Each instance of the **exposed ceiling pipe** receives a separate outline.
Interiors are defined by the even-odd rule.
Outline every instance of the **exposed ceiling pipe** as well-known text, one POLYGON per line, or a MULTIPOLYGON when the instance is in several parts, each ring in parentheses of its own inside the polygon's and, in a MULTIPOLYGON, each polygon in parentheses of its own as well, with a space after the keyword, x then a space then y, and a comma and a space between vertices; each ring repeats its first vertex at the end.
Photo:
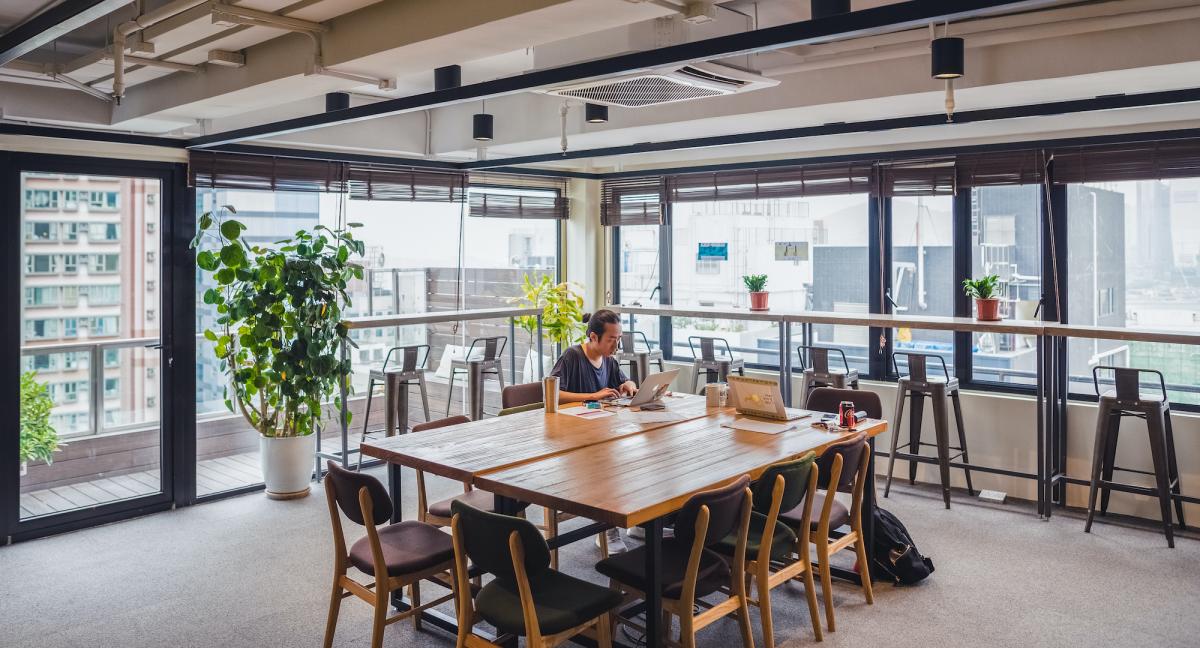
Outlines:
POLYGON ((75 89, 107 102, 112 102, 113 98, 109 94, 88 85, 58 72, 54 72, 47 75, 52 79, 69 86, 75 89))
MULTIPOLYGON (((98 90, 64 74, 61 66, 49 64, 44 65, 19 61, 14 61, 3 67, 10 69, 38 75, 68 86, 102 100, 111 102, 112 98, 108 93, 98 90)), ((17 79, 31 80, 31 77, 21 76, 17 79)))
POLYGON ((125 90, 124 69, 127 38, 137 32, 173 16, 203 4, 209 0, 175 0, 153 11, 147 12, 133 19, 118 26, 113 33, 113 52, 114 69, 112 97, 119 104, 124 96, 125 90))
MULTIPOLYGON (((1196 19, 1200 18, 1200 6, 1190 6, 1087 18, 1072 18, 1064 16, 1059 20, 1053 20, 1049 12, 1045 23, 1018 27, 972 32, 970 24, 963 24, 956 30, 959 36, 969 36, 965 45, 971 49, 1044 39, 1057 38, 1090 33, 1196 19)), ((802 62, 763 69, 761 73, 767 76, 780 76, 817 70, 927 55, 929 48, 927 40, 919 30, 913 30, 912 34, 921 40, 912 43, 885 45, 867 45, 856 50, 847 50, 844 43, 811 46, 805 49, 813 53, 803 56, 802 62)))

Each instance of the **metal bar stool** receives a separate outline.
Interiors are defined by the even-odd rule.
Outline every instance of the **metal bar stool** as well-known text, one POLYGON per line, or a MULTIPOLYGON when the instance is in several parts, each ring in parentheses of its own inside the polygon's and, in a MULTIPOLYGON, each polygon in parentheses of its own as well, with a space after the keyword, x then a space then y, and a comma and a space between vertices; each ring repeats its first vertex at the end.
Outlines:
POLYGON ((620 344, 616 357, 618 364, 628 364, 630 368, 629 377, 639 386, 649 373, 649 362, 656 362, 660 372, 664 371, 664 361, 662 349, 655 350, 651 347, 644 332, 638 331, 622 332, 620 344), (635 343, 635 335, 640 336, 642 343, 646 350, 642 351, 637 350, 635 343))
POLYGON ((694 336, 689 336, 688 341, 689 347, 694 358, 692 376, 691 392, 696 393, 698 389, 699 374, 702 370, 706 373, 706 383, 717 382, 726 382, 729 372, 735 369, 740 375, 744 375, 744 360, 732 356, 731 348, 726 340, 722 338, 694 336), (724 354, 717 354, 714 347, 717 341, 724 347, 724 354), (697 343, 701 354, 697 355, 697 343))
POLYGON ((949 376, 945 361, 939 355, 916 353, 894 352, 892 356, 894 368, 899 375, 898 356, 905 356, 909 374, 900 377, 897 384, 896 411, 891 443, 884 497, 889 496, 894 463, 897 457, 909 460, 909 482, 915 483, 917 460, 921 459, 920 446, 932 446, 937 448, 937 461, 945 506, 950 509, 950 467, 963 468, 969 494, 974 495, 970 472, 966 441, 957 378, 949 376), (925 395, 932 399, 936 438, 936 444, 921 443, 922 419, 925 395), (897 453, 898 442, 906 396, 911 398, 910 440, 904 446, 909 452, 897 453), (953 405, 960 447, 950 447, 946 405, 947 396, 953 405), (927 362, 929 358, 935 358, 941 365, 943 376, 927 376, 927 362), (960 457, 963 463, 955 464, 950 463, 960 457), (950 456, 950 450, 957 451, 958 455, 950 456))
POLYGON ((474 338, 464 358, 452 360, 446 409, 448 417, 453 398, 453 389, 457 373, 468 373, 468 388, 464 395, 464 401, 469 403, 469 415, 474 421, 483 418, 484 380, 487 375, 493 375, 498 379, 501 392, 505 386, 502 357, 508 339, 502 336, 474 338), (482 346, 480 357, 475 357, 477 349, 482 346))
POLYGON ((1157 496, 1160 504, 1163 531, 1169 547, 1174 548, 1171 508, 1172 499, 1181 530, 1185 527, 1179 475, 1173 438, 1169 403, 1162 373, 1155 370, 1099 366, 1093 368, 1093 380, 1099 399, 1098 419, 1091 474, 1088 511, 1084 532, 1090 532, 1095 512, 1097 491, 1101 491, 1101 516, 1106 514, 1111 490, 1157 496), (1153 468, 1151 472, 1117 467, 1114 463, 1121 418, 1136 417, 1146 421, 1153 468), (1154 476, 1156 485, 1152 487, 1139 486, 1111 481, 1116 470, 1154 476), (1140 376, 1144 373, 1157 375, 1161 395, 1143 395, 1140 390, 1140 376), (1115 389, 1100 393, 1099 376, 1100 371, 1113 371, 1115 389))
POLYGON ((796 348, 803 368, 801 387, 799 391, 801 407, 806 403, 811 390, 820 387, 831 387, 839 389, 859 389, 859 376, 857 370, 849 368, 845 353, 840 349, 831 349, 824 347, 801 345, 796 348), (829 363, 829 351, 835 351, 840 355, 843 368, 830 368, 829 363), (806 361, 806 357, 811 359, 811 365, 806 361))
MULTIPOLYGON (((404 433, 408 427, 408 387, 415 382, 419 387, 421 393, 423 410, 426 422, 430 420, 430 412, 425 374, 430 350, 429 345, 412 345, 388 349, 382 366, 369 372, 366 407, 363 416, 363 425, 360 437, 360 444, 366 440, 373 397, 376 383, 385 384, 385 436, 392 436, 394 428, 399 428, 400 433, 404 433), (392 366, 393 353, 400 353, 399 366, 392 366)), ((362 456, 360 451, 357 467, 361 468, 362 456)))

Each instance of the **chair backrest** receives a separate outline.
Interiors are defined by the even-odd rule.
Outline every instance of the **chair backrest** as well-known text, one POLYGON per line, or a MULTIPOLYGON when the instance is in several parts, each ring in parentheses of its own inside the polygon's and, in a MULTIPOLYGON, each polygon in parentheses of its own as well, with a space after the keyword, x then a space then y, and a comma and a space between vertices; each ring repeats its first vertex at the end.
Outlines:
POLYGON ((412 426, 411 431, 414 433, 444 427, 470 422, 472 419, 463 415, 457 415, 449 417, 418 424, 412 426))
POLYGON ((868 446, 866 433, 860 432, 843 439, 825 450, 817 460, 818 472, 818 488, 843 492, 849 492, 854 484, 855 478, 862 454, 868 446), (836 484, 830 484, 832 469, 835 459, 839 454, 842 458, 842 467, 836 484))
POLYGON ((695 523, 701 508, 707 506, 709 513, 709 521, 703 544, 707 546, 714 544, 737 530, 746 501, 744 492, 750 482, 749 476, 745 475, 726 486, 698 493, 686 501, 677 516, 675 524, 675 538, 687 546, 693 545, 695 538, 695 523))
POLYGON ((395 368, 402 372, 411 372, 426 366, 430 351, 430 346, 423 344, 389 348, 383 364, 383 369, 395 368), (398 354, 397 362, 399 367, 391 365, 394 354, 398 354))
POLYGON ((543 402, 539 401, 540 402, 533 403, 501 409, 498 413, 498 416, 505 416, 530 411, 544 409, 545 405, 543 402))
POLYGON ((719 341, 723 348, 723 354, 722 358, 727 358, 732 359, 732 352, 727 340, 721 338, 702 336, 689 336, 688 341, 691 352, 694 358, 698 358, 704 360, 717 360, 716 345, 719 341), (697 356, 697 346, 698 346, 701 354, 697 356))
POLYGON ((543 401, 543 385, 539 382, 520 384, 508 386, 503 389, 501 394, 502 408, 507 409, 537 403, 543 401))
POLYGON ((372 501, 372 518, 377 523, 389 521, 393 513, 393 504, 387 490, 380 481, 373 476, 345 469, 335 462, 328 460, 327 488, 332 488, 339 508, 346 517, 359 525, 364 525, 365 521, 359 499, 359 493, 363 486, 367 488, 372 501))
POLYGON ((853 402, 856 410, 865 411, 869 418, 882 419, 883 415, 882 405, 878 394, 871 391, 823 387, 813 389, 805 404, 805 408, 813 411, 830 412, 837 413, 840 402, 849 401, 853 402))
POLYGON ((471 344, 465 357, 466 360, 471 360, 477 348, 482 346, 483 354, 481 360, 485 361, 494 361, 500 359, 508 339, 503 336, 493 336, 474 339, 471 344))
POLYGON ((641 343, 647 351, 653 350, 644 331, 626 331, 622 333, 619 350, 626 352, 635 352, 637 347, 635 336, 640 339, 641 343))
POLYGON ((455 499, 451 505, 452 514, 457 516, 463 547, 470 561, 507 584, 516 584, 512 556, 509 547, 509 537, 514 530, 519 534, 525 554, 524 568, 531 581, 550 569, 550 551, 544 537, 532 523, 525 519, 480 510, 455 499))
POLYGON ((799 459, 775 464, 768 466, 752 489, 753 497, 753 509, 760 513, 767 514, 771 508, 773 491, 777 476, 783 475, 785 482, 784 490, 779 510, 784 512, 792 510, 803 501, 807 488, 810 473, 816 459, 815 453, 810 452, 799 459))
POLYGON ((910 380, 916 383, 928 383, 928 361, 932 359, 937 361, 946 380, 950 379, 946 362, 940 355, 910 352, 892 352, 893 366, 897 375, 901 375, 898 358, 902 356, 905 358, 910 380))
POLYGON ((1113 372, 1113 379, 1117 399, 1121 401, 1134 401, 1141 400, 1141 373, 1153 374, 1157 377, 1163 401, 1167 401, 1167 393, 1163 374, 1156 370, 1110 366, 1097 366, 1092 369, 1094 386, 1098 396, 1102 395, 1099 384, 1101 380, 1100 373, 1109 371, 1113 372))
POLYGON ((816 373, 821 374, 829 374, 829 354, 832 350, 840 355, 842 364, 846 373, 850 373, 847 359, 845 353, 841 349, 807 345, 801 345, 796 348, 801 362, 801 369, 810 368, 816 373), (806 367, 805 359, 806 357, 811 360, 806 367))

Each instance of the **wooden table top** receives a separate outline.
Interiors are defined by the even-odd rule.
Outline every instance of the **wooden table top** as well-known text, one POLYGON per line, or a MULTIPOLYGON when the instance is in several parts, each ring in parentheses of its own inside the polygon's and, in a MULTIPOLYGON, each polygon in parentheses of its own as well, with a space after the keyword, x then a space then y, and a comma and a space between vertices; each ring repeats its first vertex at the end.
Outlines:
POLYGON ((681 418, 670 421, 639 421, 632 412, 620 412, 613 416, 588 420, 562 414, 547 414, 543 409, 410 434, 388 437, 363 443, 361 449, 364 455, 461 481, 469 481, 479 474, 518 466, 552 456, 707 415, 704 398, 692 395, 667 398, 668 411, 681 418))

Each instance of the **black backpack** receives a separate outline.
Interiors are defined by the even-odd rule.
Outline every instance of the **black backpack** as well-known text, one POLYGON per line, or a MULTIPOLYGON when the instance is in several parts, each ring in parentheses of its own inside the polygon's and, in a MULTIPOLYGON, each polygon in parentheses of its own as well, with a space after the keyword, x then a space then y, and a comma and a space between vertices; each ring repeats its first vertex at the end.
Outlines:
POLYGON ((917 583, 929 576, 935 570, 931 559, 921 555, 904 525, 891 513, 877 506, 874 511, 874 529, 873 546, 874 556, 871 567, 872 577, 876 580, 890 581, 897 585, 909 585, 917 583))

